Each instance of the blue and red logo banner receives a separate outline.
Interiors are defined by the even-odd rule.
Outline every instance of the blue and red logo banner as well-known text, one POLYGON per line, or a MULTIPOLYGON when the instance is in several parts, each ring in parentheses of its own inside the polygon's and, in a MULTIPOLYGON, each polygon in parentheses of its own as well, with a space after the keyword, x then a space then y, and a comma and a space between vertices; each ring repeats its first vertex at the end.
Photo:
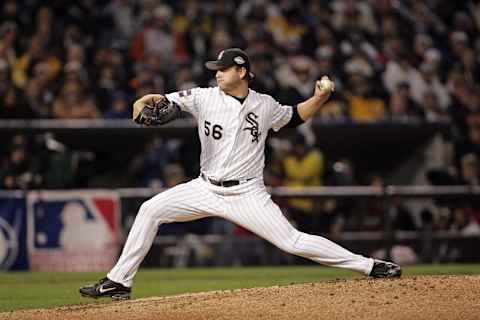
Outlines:
POLYGON ((30 269, 38 271, 102 271, 109 270, 115 263, 118 253, 119 247, 120 209, 118 196, 116 192, 97 190, 92 191, 78 190, 76 191, 29 191, 27 197, 27 211, 28 229, 27 240, 30 264, 30 269))

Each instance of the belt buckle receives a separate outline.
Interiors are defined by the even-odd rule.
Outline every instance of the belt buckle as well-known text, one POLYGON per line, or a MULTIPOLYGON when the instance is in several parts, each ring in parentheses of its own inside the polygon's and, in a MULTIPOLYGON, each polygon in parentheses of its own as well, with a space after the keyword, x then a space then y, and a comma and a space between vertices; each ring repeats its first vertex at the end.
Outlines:
POLYGON ((205 181, 209 182, 209 183, 214 185, 217 186, 225 187, 224 182, 225 181, 219 181, 212 179, 208 177, 202 172, 201 174, 205 181))
POLYGON ((219 181, 212 179, 208 177, 202 172, 201 175, 202 177, 205 181, 217 186, 225 187, 229 187, 239 185, 244 183, 252 179, 252 178, 247 179, 231 180, 227 180, 219 181))
POLYGON ((218 181, 207 177, 208 182, 211 184, 218 186, 223 186, 223 182, 222 181, 218 181))

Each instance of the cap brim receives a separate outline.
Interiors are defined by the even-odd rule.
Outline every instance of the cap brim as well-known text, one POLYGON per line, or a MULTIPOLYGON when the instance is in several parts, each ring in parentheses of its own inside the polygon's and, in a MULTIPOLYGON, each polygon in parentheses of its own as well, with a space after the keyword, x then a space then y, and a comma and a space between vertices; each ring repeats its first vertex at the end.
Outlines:
POLYGON ((219 61, 207 61, 205 64, 206 68, 210 70, 219 70, 230 67, 226 65, 219 61))
MULTIPOLYGON (((231 65, 226 65, 222 63, 223 62, 216 60, 218 61, 208 61, 205 63, 205 67, 210 70, 214 70, 215 71, 228 68, 232 66, 235 66, 235 64, 231 65)), ((250 80, 254 78, 256 76, 251 72, 249 72, 249 76, 248 79, 250 80)))

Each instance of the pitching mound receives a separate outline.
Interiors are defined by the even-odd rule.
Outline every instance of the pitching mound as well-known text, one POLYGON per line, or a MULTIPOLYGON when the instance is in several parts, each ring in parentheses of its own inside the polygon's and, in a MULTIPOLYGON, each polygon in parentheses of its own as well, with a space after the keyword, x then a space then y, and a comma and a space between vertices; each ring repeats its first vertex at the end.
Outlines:
POLYGON ((364 279, 327 281, 317 283, 211 292, 133 300, 124 302, 106 303, 94 303, 87 305, 65 307, 54 309, 20 311, 0 314, 0 319, 113 319, 118 320, 129 319, 226 319, 230 320, 241 319, 386 319, 480 319, 480 276, 420 276, 391 280, 378 280, 364 279))

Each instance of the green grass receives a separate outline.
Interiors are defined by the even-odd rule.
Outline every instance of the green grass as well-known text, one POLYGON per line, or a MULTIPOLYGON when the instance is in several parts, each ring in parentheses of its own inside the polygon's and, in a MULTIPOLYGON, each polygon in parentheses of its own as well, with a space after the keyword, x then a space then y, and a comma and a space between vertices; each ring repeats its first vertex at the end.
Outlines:
MULTIPOLYGON (((134 298, 170 295, 206 291, 267 286, 320 281, 330 279, 359 277, 358 274, 339 269, 315 266, 294 267, 257 267, 235 268, 157 269, 143 269, 137 274, 134 287, 134 298)), ((11 272, 9 273, 0 273, 0 312, 22 309, 35 308, 45 308, 70 304, 76 304, 95 303, 95 300, 81 298, 78 293, 78 288, 82 285, 96 281, 105 275, 100 273, 50 273, 28 272, 11 272)), ((480 274, 480 264, 459 264, 457 265, 424 265, 404 267, 404 275, 451 274, 480 274)), ((98 300, 104 302, 109 300, 98 300)))

